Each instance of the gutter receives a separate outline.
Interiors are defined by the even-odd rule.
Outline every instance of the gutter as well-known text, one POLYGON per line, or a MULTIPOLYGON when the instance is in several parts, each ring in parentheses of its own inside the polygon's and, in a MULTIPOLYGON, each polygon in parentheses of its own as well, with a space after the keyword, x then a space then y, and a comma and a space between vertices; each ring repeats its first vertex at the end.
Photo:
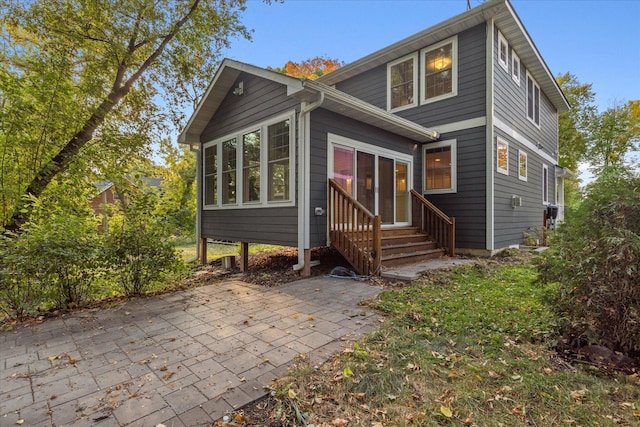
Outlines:
POLYGON ((302 102, 299 114, 298 127, 298 157, 299 161, 298 180, 298 263, 293 266, 294 271, 301 271, 305 266, 305 251, 309 246, 309 222, 310 212, 309 208, 310 202, 310 177, 308 172, 310 168, 310 113, 322 105, 325 99, 325 92, 319 91, 317 100, 309 104, 302 102))

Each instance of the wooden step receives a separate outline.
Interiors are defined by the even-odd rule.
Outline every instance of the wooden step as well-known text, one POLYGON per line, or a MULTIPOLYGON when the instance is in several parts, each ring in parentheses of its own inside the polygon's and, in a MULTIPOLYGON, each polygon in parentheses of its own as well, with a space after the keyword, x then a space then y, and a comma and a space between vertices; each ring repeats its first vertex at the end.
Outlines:
POLYGON ((419 243, 425 243, 429 242, 429 237, 425 234, 414 234, 412 235, 383 236, 381 239, 381 246, 392 246, 404 244, 419 243))
POLYGON ((402 227, 384 228, 381 230, 382 234, 382 237, 401 236, 420 234, 423 234, 419 228, 417 227, 405 226, 407 227, 402 227))
POLYGON ((384 245, 384 243, 382 247, 382 257, 389 255, 408 253, 424 251, 435 249, 437 249, 437 246, 435 242, 427 240, 428 241, 421 241, 405 243, 384 245))
POLYGON ((438 258, 444 255, 444 249, 431 249, 429 250, 384 256, 382 258, 382 267, 395 267, 401 265, 422 262, 431 259, 438 258))

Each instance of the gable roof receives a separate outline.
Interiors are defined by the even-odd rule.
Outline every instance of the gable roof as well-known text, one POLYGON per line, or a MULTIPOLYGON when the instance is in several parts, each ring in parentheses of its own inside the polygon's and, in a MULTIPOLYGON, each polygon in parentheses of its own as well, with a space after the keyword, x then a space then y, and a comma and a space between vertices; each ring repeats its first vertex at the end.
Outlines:
POLYGON ((208 88, 184 129, 178 137, 178 143, 200 143, 200 135, 216 112, 242 72, 249 73, 286 86, 288 95, 302 102, 313 102, 319 99, 323 100, 321 107, 334 112, 411 139, 418 142, 434 141, 440 137, 436 131, 424 127, 409 120, 402 118, 320 82, 309 80, 302 80, 248 64, 225 58, 222 63, 208 88))
POLYGON ((402 57, 473 27, 493 19, 496 25, 508 41, 510 45, 517 53, 521 61, 540 86, 543 91, 558 111, 566 111, 571 107, 552 74, 512 6, 508 0, 490 0, 474 8, 406 38, 318 78, 318 81, 328 85, 334 85, 349 78, 402 57))

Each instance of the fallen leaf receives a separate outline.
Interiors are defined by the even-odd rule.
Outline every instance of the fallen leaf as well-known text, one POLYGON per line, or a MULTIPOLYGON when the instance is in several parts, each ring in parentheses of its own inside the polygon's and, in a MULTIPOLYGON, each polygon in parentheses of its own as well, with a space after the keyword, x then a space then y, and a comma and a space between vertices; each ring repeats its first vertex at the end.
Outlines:
POLYGON ((314 319, 314 317, 310 315, 309 315, 307 319, 309 321, 313 321, 314 319))
POLYGON ((348 425, 348 421, 344 419, 338 418, 337 418, 332 421, 332 425, 338 427, 345 427, 348 425))
POLYGON ((633 414, 634 416, 639 417, 640 417, 640 411, 634 411, 633 414))
POLYGON ((356 399, 360 400, 364 400, 366 396, 366 394, 364 393, 355 393, 355 395, 356 399))
POLYGON ((345 367, 343 371, 343 376, 346 377, 352 376, 354 375, 351 369, 347 367, 345 367))
POLYGON ((291 316, 293 319, 297 319, 299 316, 296 314, 295 314, 291 316))
POLYGON ((244 414, 236 414, 234 418, 234 419, 236 423, 244 423, 245 419, 243 415, 244 414))
POLYGON ((288 391, 288 395, 290 399, 295 399, 297 395, 296 394, 294 390, 293 389, 289 389, 288 391))
POLYGON ((441 413, 446 417, 448 418, 452 418, 453 415, 451 409, 445 406, 441 406, 440 409, 441 413))
POLYGON ((168 369, 168 368, 166 364, 164 365, 160 368, 160 371, 167 371, 168 369))
POLYGON ((24 422, 24 420, 22 419, 18 419, 20 420, 17 420, 15 424, 18 425, 22 425, 24 422))

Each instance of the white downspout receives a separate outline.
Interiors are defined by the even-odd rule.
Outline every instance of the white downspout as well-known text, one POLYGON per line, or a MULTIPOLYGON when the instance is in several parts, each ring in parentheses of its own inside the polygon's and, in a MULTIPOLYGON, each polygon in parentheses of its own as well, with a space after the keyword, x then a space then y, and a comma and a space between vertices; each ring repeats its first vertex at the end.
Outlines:
POLYGON ((302 102, 299 114, 298 133, 298 220, 298 264, 293 266, 294 271, 298 271, 304 268, 304 252, 310 245, 309 224, 310 212, 309 208, 310 202, 310 176, 308 172, 310 169, 310 112, 321 106, 325 98, 324 92, 319 92, 319 96, 317 100, 310 104, 302 102))
POLYGON ((201 192, 202 184, 200 175, 201 171, 202 154, 201 145, 197 146, 194 150, 193 145, 190 145, 190 151, 196 153, 196 198, 197 202, 196 215, 196 254, 194 258, 188 260, 187 263, 192 263, 198 261, 200 257, 201 223, 202 190, 201 192))

